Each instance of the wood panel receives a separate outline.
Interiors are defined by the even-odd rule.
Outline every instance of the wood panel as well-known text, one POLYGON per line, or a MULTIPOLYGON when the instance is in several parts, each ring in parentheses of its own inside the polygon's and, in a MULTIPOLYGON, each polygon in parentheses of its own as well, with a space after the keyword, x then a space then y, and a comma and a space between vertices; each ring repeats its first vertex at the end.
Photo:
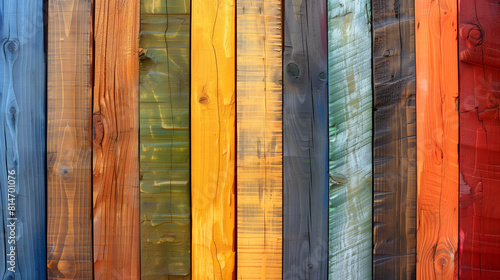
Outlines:
POLYGON ((414 0, 392 1, 373 0, 372 5, 374 32, 373 54, 374 74, 374 215, 374 228, 373 275, 374 279, 416 279, 416 198, 417 194, 416 165, 416 137, 415 48, 414 0))
POLYGON ((192 196, 193 234, 193 279, 235 279, 235 224, 236 220, 235 197, 235 43, 235 0, 194 0, 192 4, 193 8, 192 21, 192 58, 191 89, 192 159, 192 196))
POLYGON ((186 0, 169 1, 145 0, 141 2, 140 59, 140 169, 141 279, 190 279, 191 270, 190 263, 191 251, 189 147, 189 62, 190 2, 186 0))
POLYGON ((459 36, 460 104, 460 247, 460 278, 465 279, 500 279, 500 207, 498 203, 500 196, 500 128, 499 124, 500 86, 500 5, 496 2, 490 0, 472 1, 459 0, 459 36))
POLYGON ((95 24, 94 28, 95 52, 93 119, 93 188, 94 240, 94 279, 140 279, 139 202, 138 115, 139 64, 138 54, 139 21, 139 1, 95 0, 95 24))
POLYGON ((0 277, 4 279, 46 279, 46 220, 45 209, 46 205, 45 186, 46 119, 45 115, 46 93, 46 71, 44 41, 44 1, 1 1, 0 8, 0 39, 2 43, 2 54, 0 58, 0 90, 1 94, 0 113, 0 122, 2 126, 0 134, 0 159, 1 203, 3 210, 3 229, 0 236, 3 240, 0 245, 1 255, 0 277))
POLYGON ((48 30, 47 117, 47 224, 47 275, 49 279, 93 279, 92 242, 92 195, 91 158, 92 154, 91 135, 92 92, 91 83, 91 1, 85 0, 49 0, 48 30))
POLYGON ((328 257, 328 136, 327 55, 326 0, 304 0, 298 1, 284 0, 284 25, 283 106, 283 176, 284 180, 283 237, 283 279, 327 279, 328 257))
POLYGON ((456 1, 447 0, 439 1, 426 1, 416 1, 415 13, 416 29, 415 38, 416 42, 417 116, 417 259, 417 279, 453 279, 457 277, 456 272, 458 237, 458 123, 457 100, 458 96, 457 11, 456 1))
POLYGON ((282 279, 282 41, 281 8, 282 4, 280 0, 237 0, 237 57, 236 61, 237 77, 237 177, 237 279, 282 279))
POLYGON ((371 279, 372 275, 372 107, 371 23, 370 1, 364 0, 346 1, 328 0, 328 56, 329 78, 329 216, 329 279, 371 279))

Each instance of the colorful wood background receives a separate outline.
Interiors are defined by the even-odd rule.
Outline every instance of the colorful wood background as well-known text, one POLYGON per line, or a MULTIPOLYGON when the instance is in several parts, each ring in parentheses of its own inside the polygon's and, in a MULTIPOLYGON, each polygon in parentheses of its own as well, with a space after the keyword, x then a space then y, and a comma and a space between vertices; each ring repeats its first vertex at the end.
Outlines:
POLYGON ((500 115, 500 5, 492 0, 80 0, 1 1, 0 8, 0 125, 0 203, 2 210, 0 277, 4 279, 416 279, 498 279, 500 275, 500 115))

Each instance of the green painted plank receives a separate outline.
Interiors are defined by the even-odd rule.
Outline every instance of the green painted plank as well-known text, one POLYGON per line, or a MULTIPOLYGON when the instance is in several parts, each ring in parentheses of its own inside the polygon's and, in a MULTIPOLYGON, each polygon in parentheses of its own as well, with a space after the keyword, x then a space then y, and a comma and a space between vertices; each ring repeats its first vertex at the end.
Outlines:
POLYGON ((140 187, 141 253, 141 279, 190 279, 190 192, 189 175, 189 63, 190 1, 186 0, 167 1, 151 0, 143 0, 141 4, 140 48, 142 48, 140 59, 140 187))
POLYGON ((329 175, 330 179, 329 208, 329 279, 371 279, 372 267, 372 121, 372 90, 371 29, 370 0, 328 0, 329 115, 329 175))

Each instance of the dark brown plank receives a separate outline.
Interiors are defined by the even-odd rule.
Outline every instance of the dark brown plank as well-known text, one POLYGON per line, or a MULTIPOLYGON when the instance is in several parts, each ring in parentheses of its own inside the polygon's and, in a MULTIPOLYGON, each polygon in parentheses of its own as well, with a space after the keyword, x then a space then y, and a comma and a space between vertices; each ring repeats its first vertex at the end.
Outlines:
POLYGON ((326 0, 306 0, 300 1, 284 0, 284 58, 283 69, 284 73, 283 102, 283 165, 284 171, 283 246, 283 279, 327 279, 328 265, 328 121, 327 54, 326 0))
POLYGON ((415 55, 414 0, 372 0, 372 12, 374 28, 373 60, 374 66, 374 232, 373 273, 374 279, 415 279, 416 275, 416 193, 417 184, 416 177, 416 110, 415 81, 415 55))

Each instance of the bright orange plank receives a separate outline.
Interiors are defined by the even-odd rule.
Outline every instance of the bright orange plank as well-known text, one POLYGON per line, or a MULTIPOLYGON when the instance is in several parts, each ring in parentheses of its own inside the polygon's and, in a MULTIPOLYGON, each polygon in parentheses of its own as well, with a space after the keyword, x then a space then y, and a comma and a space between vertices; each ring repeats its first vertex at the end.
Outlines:
POLYGON ((192 189, 192 275, 193 279, 234 279, 235 267, 235 246, 234 242, 235 220, 235 45, 234 37, 235 27, 235 11, 234 0, 192 0, 192 44, 191 59, 192 63, 191 82, 191 129, 192 189))
POLYGON ((416 2, 416 36, 417 124, 417 279, 452 279, 456 278, 458 235, 458 171, 458 114, 457 107, 458 87, 457 22, 457 2, 452 0, 443 0, 437 1, 425 0, 416 2))

